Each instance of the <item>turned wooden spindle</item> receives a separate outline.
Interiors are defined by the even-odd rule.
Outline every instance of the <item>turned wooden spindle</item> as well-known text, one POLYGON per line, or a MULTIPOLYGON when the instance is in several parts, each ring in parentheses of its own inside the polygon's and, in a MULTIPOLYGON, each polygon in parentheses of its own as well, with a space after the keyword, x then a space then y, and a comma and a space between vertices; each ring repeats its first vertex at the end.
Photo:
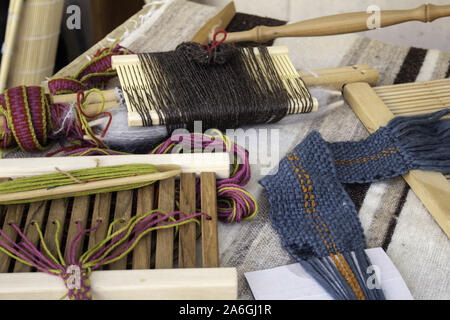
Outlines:
MULTIPOLYGON (((317 18, 281 26, 270 27, 266 26, 259 26, 249 31, 228 33, 225 42, 231 43, 236 42, 251 41, 263 43, 277 38, 286 37, 306 37, 336 35, 371 30, 368 25, 368 21, 373 13, 363 12, 350 13, 340 14, 317 18)), ((437 19, 450 16, 450 5, 445 5, 439 6, 430 4, 426 4, 414 9, 408 10, 394 10, 380 11, 380 27, 386 27, 410 21, 431 22, 437 19)))

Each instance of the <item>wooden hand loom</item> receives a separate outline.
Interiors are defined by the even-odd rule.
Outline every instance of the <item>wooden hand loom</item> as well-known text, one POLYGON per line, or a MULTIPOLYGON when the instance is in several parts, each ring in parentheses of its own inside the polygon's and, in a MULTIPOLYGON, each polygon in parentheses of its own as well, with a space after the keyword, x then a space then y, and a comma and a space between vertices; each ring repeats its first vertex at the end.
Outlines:
MULTIPOLYGON (((121 56, 112 56, 112 67, 117 70, 119 78, 128 110, 128 126, 142 126, 143 122, 142 118, 130 102, 131 95, 134 101, 144 101, 147 108, 149 108, 149 112, 153 125, 159 125, 164 124, 164 119, 160 119, 158 113, 147 99, 147 94, 155 95, 152 88, 152 84, 145 80, 148 78, 144 75, 144 69, 138 56, 136 55, 125 55, 121 56)), ((283 80, 286 90, 291 91, 296 90, 301 92, 301 88, 292 88, 288 83, 289 79, 294 79, 300 77, 288 57, 288 47, 268 47, 270 56, 276 67, 277 71, 283 80)), ((294 106, 292 114, 298 113, 302 112, 302 105, 309 104, 309 101, 303 100, 301 101, 293 101, 294 106)), ((318 99, 312 98, 312 111, 317 111, 318 107, 318 99)), ((259 51, 256 47, 254 50, 256 56, 260 55, 259 51)))
MULTIPOLYGON (((355 65, 333 68, 328 68, 310 71, 291 71, 298 74, 303 80, 307 87, 329 87, 340 91, 345 84, 356 82, 365 82, 374 87, 378 83, 379 77, 379 72, 368 65, 355 65)), ((87 115, 92 116, 98 114, 102 105, 102 97, 96 93, 87 97, 87 102, 84 111, 87 115)), ((120 106, 120 102, 117 96, 115 89, 111 89, 102 91, 104 98, 104 111, 116 108, 120 106)), ((57 95, 52 97, 54 103, 73 104, 77 99, 76 94, 65 94, 63 95, 57 95)), ((4 122, 0 110, 0 133, 4 132, 4 122)), ((134 119, 137 123, 141 123, 140 117, 135 115, 134 119)))
MULTIPOLYGON (((229 156, 219 154, 196 154, 196 158, 188 157, 180 160, 180 155, 161 155, 143 156, 139 162, 163 163, 179 163, 183 172, 180 176, 181 189, 180 196, 180 207, 183 212, 190 214, 195 213, 196 205, 196 172, 201 176, 201 187, 202 211, 211 216, 213 220, 201 219, 201 264, 196 261, 197 244, 196 225, 192 223, 181 226, 179 232, 178 249, 174 251, 174 232, 173 228, 157 230, 142 240, 128 257, 109 265, 109 270, 94 271, 91 277, 93 299, 182 299, 237 299, 237 273, 235 268, 219 268, 219 260, 217 222, 216 175, 223 178, 229 175, 229 156), (178 257, 177 262, 178 269, 174 269, 174 255, 178 257), (155 268, 150 269, 153 256, 155 268), (216 159, 210 162, 206 159, 216 159), (197 268, 200 264, 204 268, 197 268)), ((9 223, 19 224, 29 240, 35 244, 39 243, 38 233, 30 225, 36 221, 44 231, 44 237, 52 253, 56 251, 54 239, 56 228, 54 221, 58 220, 67 232, 60 240, 65 241, 65 249, 78 232, 76 223, 81 222, 83 228, 93 225, 99 220, 106 222, 120 218, 127 221, 135 215, 141 215, 154 209, 155 199, 155 185, 136 190, 122 191, 113 194, 109 193, 33 203, 29 205, 11 205, 7 207, 0 207, 0 213, 4 210, 5 214, 0 214, 0 226, 7 235, 15 241, 19 237, 9 223)), ((68 292, 60 278, 32 271, 30 267, 14 260, 0 252, 0 299, 59 299, 68 292)), ((114 157, 89 157, 73 159, 46 159, 47 169, 37 164, 38 172, 32 162, 43 159, 25 159, 19 165, 24 165, 24 172, 46 173, 54 164, 66 169, 73 168, 73 160, 77 161, 77 168, 94 167, 98 165, 111 165, 111 161, 127 161, 118 159, 114 157)), ((167 212, 174 212, 175 196, 175 176, 159 182, 158 208, 167 212)), ((108 223, 104 223, 97 231, 91 233, 85 240, 89 248, 105 237, 108 223)), ((1 162, 0 168, 4 170, 0 175, 18 168, 12 161, 1 162)), ((115 230, 122 228, 123 224, 115 226, 115 230)), ((138 159, 127 159, 134 162, 138 159)))
MULTIPOLYGON (((349 84, 344 87, 344 97, 371 134, 381 126, 385 126, 394 116, 401 116, 425 114, 444 109, 450 108, 450 79, 413 83, 377 87, 373 88, 364 83, 357 83, 349 84)), ((415 193, 429 211, 446 234, 450 237, 450 176, 445 176, 441 173, 418 170, 414 170, 403 177, 415 193)))

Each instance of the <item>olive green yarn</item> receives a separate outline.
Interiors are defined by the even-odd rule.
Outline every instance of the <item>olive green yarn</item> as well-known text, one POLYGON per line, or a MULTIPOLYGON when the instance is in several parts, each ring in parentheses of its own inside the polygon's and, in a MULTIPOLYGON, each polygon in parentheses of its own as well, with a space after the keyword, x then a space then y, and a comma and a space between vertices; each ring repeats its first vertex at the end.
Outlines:
MULTIPOLYGON (((149 164, 129 164, 127 165, 121 165, 105 167, 100 167, 76 170, 67 172, 68 174, 58 172, 50 174, 21 178, 14 180, 5 182, 0 184, 0 194, 6 194, 30 191, 44 189, 51 189, 63 186, 78 184, 73 178, 78 180, 83 183, 128 177, 150 174, 158 172, 157 168, 153 165, 149 164)), ((40 201, 60 199, 70 197, 81 196, 135 189, 153 184, 155 181, 111 187, 106 188, 73 193, 33 199, 8 202, 1 202, 1 204, 9 204, 28 203, 40 201)))

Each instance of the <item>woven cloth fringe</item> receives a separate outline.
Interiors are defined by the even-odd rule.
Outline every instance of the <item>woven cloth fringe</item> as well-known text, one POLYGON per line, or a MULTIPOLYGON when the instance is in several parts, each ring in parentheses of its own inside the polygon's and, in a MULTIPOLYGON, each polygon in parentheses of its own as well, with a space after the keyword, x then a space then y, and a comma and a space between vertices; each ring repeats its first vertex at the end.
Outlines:
POLYGON ((277 173, 266 177, 260 181, 268 194, 271 210, 271 221, 281 238, 283 246, 336 299, 385 299, 382 291, 376 288, 370 290, 367 285, 368 281, 367 267, 371 265, 370 261, 363 251, 366 245, 363 230, 354 205, 343 187, 343 183, 356 183, 372 182, 404 174, 414 169, 424 169, 450 173, 449 159, 450 141, 449 135, 450 119, 441 119, 450 113, 449 109, 423 116, 397 118, 365 140, 354 142, 326 143, 318 132, 313 132, 281 161, 277 173))

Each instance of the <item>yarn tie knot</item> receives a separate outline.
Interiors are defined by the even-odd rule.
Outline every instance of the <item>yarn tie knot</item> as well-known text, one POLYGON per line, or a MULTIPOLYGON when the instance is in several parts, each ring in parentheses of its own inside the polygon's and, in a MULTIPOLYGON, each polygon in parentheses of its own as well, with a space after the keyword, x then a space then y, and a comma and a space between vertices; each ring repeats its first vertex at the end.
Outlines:
POLYGON ((208 65, 213 64, 220 65, 224 64, 237 54, 237 49, 233 45, 225 44, 224 41, 226 40, 227 34, 225 30, 218 30, 214 35, 211 43, 203 45, 199 43, 195 42, 185 42, 178 45, 175 51, 179 52, 189 60, 194 61, 199 64, 208 65), (224 34, 223 38, 217 41, 219 34, 224 34))
POLYGON ((208 51, 210 60, 212 60, 214 57, 215 53, 221 44, 226 40, 227 36, 227 32, 223 30, 219 30, 214 33, 213 38, 211 43, 206 45, 203 45, 204 48, 208 51), (219 34, 223 34, 224 35, 223 38, 219 41, 217 41, 217 38, 219 34))
POLYGON ((69 300, 92 300, 91 287, 89 278, 91 271, 88 269, 83 268, 79 265, 69 265, 61 276, 64 281, 65 285, 68 290, 67 296, 69 300))

